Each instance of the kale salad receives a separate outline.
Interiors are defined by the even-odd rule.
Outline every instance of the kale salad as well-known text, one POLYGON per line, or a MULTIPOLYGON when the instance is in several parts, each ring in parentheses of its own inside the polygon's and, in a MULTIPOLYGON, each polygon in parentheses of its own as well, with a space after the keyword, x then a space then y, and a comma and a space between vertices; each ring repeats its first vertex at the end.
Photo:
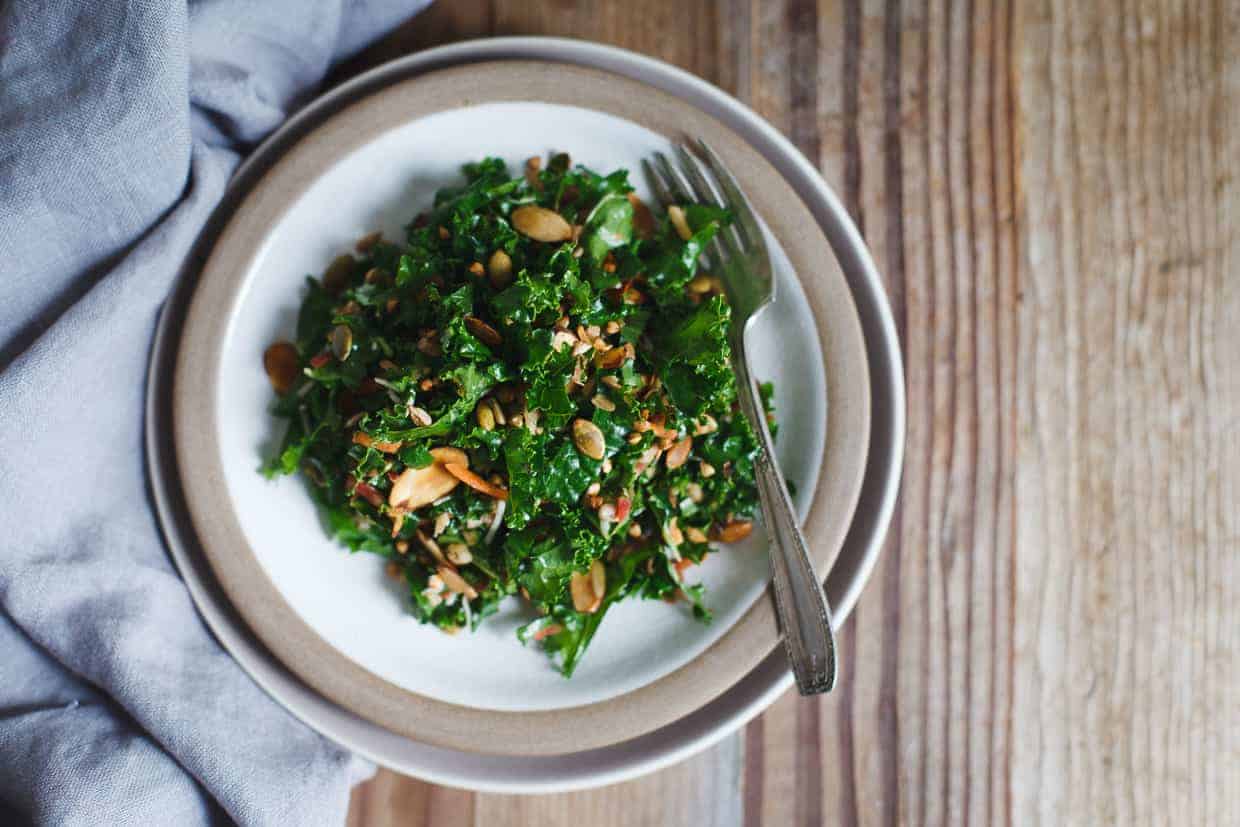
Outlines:
POLYGON ((464 184, 437 192, 433 207, 412 220, 401 243, 370 234, 307 283, 294 341, 269 346, 263 362, 278 396, 273 411, 289 423, 280 449, 263 467, 268 476, 301 473, 336 538, 350 548, 384 556, 389 574, 407 588, 412 615, 449 633, 474 628, 511 595, 527 603, 531 620, 517 631, 520 641, 542 647, 565 677, 572 675, 610 605, 631 596, 678 601, 703 622, 711 619, 700 586, 685 583, 686 570, 706 558, 713 542, 734 542, 749 535, 758 504, 752 463, 758 446, 749 423, 736 406, 736 381, 729 363, 730 308, 716 278, 699 271, 699 255, 729 217, 713 207, 688 203, 657 216, 633 194, 624 169, 602 176, 559 155, 528 160, 521 176, 493 157, 464 167, 464 184))

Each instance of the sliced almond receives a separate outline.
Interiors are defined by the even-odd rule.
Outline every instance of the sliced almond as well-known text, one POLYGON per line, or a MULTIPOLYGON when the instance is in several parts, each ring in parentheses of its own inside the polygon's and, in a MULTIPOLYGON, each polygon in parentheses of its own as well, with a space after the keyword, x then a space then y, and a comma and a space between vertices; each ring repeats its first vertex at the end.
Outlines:
POLYGON ((395 453, 400 450, 402 443, 398 442, 388 442, 375 440, 367 434, 358 430, 353 436, 352 441, 356 444, 366 447, 372 447, 381 452, 390 454, 395 453))
POLYGON ((458 566, 468 565, 472 560, 472 554, 467 546, 463 543, 451 543, 444 549, 449 560, 454 564, 458 566))
POLYGON ((723 525, 712 527, 711 535, 713 539, 726 543, 736 542, 744 539, 752 533, 753 525, 752 521, 742 520, 734 520, 723 525))
POLYGON ((708 536, 701 529, 694 527, 688 527, 683 530, 686 538, 691 542, 699 544, 708 542, 708 536))
POLYGON ((396 538, 399 534, 403 526, 405 515, 404 511, 396 511, 392 513, 392 522, 391 537, 396 538))
POLYGON ((502 342, 502 338, 496 330, 484 321, 474 316, 466 316, 464 320, 465 325, 469 332, 487 345, 493 346, 498 345, 502 342))
POLYGON ((444 467, 446 471, 458 480, 478 492, 499 500, 508 500, 508 491, 487 481, 464 466, 453 463, 447 463, 444 467))
POLYGON ((437 571, 444 584, 450 591, 463 595, 468 599, 475 599, 478 595, 475 589, 453 568, 447 565, 441 565, 437 571))
POLYGON ((407 468, 396 479, 389 494, 389 505, 394 508, 401 508, 406 511, 413 511, 438 499, 453 490, 459 482, 458 478, 446 470, 445 465, 450 464, 468 467, 468 457, 464 452, 454 448, 444 447, 434 449, 430 452, 435 461, 431 465, 421 468, 407 468))
POLYGON ((595 565, 602 569, 602 563, 596 560, 588 573, 573 573, 570 578, 570 592, 574 607, 578 612, 587 613, 595 613, 601 605, 601 594, 595 591, 594 569, 595 565))
POLYGON ((526 205, 513 210, 511 217, 514 228, 523 235, 540 242, 555 243, 571 240, 573 233, 572 226, 560 215, 553 210, 533 205, 526 205))
POLYGON ((438 563, 442 564, 446 561, 446 557, 437 542, 420 529, 416 530, 416 537, 438 563))
POLYGON ((614 402, 605 395, 600 393, 595 395, 591 401, 594 407, 610 412, 616 410, 616 406, 614 402))
POLYGON ((693 234, 686 217, 684 210, 680 206, 672 205, 667 208, 667 214, 677 234, 682 240, 687 241, 691 239, 693 234))
POLYGON ((678 468, 686 462, 692 448, 692 438, 687 436, 676 442, 668 451, 665 460, 666 467, 670 470, 678 468))
POLYGON ((605 596, 606 590, 606 583, 605 568, 603 564, 600 560, 594 560, 591 566, 590 575, 592 588, 596 598, 600 600, 605 596))
POLYGON ((574 443, 580 452, 586 456, 596 460, 602 460, 605 453, 605 444, 604 437, 599 427, 589 420, 578 418, 572 423, 572 430, 574 443))
POLYGON ((263 358, 264 368, 274 389, 278 394, 283 395, 289 392, 301 373, 298 354, 295 346, 287 342, 276 342, 265 350, 263 358))

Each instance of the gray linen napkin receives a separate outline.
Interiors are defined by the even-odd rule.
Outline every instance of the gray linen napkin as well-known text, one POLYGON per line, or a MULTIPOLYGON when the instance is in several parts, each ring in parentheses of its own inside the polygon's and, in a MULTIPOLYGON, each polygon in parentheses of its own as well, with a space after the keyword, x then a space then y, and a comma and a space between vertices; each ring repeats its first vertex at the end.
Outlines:
POLYGON ((293 719, 251 682, 208 633, 164 550, 145 486, 142 443, 144 376, 157 314, 183 259, 245 150, 279 124, 311 92, 330 66, 425 4, 353 0, 204 0, 186 5, 168 0, 11 0, 0 7, 0 813, 47 824, 340 824, 345 818, 350 784, 366 766, 293 719))

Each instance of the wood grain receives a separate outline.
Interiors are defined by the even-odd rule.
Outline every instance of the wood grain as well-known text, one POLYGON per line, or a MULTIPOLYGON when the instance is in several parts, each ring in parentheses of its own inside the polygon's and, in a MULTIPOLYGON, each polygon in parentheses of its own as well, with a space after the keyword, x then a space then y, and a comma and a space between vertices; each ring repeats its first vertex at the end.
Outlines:
POLYGON ((557 34, 600 40, 655 55, 704 76, 758 109, 815 161, 856 218, 886 279, 905 351, 909 399, 908 454, 901 501, 883 559, 842 638, 845 671, 837 693, 812 703, 787 695, 741 734, 688 762, 650 777, 594 792, 527 798, 460 793, 383 772, 355 792, 351 825, 713 824, 1240 824, 1240 211, 1240 6, 1229 0, 1123 0, 1113 3, 872 0, 579 3, 466 1, 439 4, 342 68, 339 77, 431 43, 492 34, 557 34))

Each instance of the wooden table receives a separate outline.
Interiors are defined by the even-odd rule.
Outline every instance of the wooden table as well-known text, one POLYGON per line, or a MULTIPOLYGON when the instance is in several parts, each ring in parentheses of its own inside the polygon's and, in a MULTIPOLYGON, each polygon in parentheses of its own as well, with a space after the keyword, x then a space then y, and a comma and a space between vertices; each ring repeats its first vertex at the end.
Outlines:
POLYGON ((600 3, 444 1, 345 67, 343 75, 432 44, 492 34, 557 34, 608 42, 659 57, 705 77, 759 110, 814 160, 854 214, 887 281, 908 364, 909 430, 903 497, 882 561, 842 635, 843 684, 819 702, 786 696, 743 732, 690 761, 644 779, 592 792, 529 798, 461 793, 383 772, 356 791, 350 825, 535 825, 1082 824, 1240 824, 1240 25, 1236 0, 949 2, 751 0, 600 3))

